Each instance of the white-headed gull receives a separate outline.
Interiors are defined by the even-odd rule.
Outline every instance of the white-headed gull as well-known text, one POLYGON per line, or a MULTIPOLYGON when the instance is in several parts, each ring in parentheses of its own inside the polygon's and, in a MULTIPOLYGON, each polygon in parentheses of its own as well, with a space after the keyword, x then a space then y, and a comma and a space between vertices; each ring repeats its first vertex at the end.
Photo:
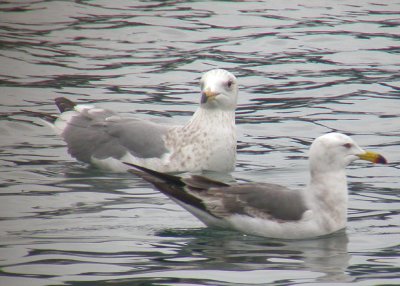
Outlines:
POLYGON ((347 220, 348 189, 345 168, 352 162, 358 159, 370 161, 376 163, 386 163, 386 159, 377 153, 364 151, 348 136, 338 133, 330 133, 319 137, 312 144, 309 157, 310 169, 310 179, 308 187, 303 190, 292 190, 280 185, 264 183, 227 184, 196 175, 187 178, 183 178, 135 166, 130 171, 152 184, 160 191, 172 199, 199 219, 208 226, 234 229, 249 234, 273 238, 294 239, 301 239, 322 236, 345 228, 347 220))

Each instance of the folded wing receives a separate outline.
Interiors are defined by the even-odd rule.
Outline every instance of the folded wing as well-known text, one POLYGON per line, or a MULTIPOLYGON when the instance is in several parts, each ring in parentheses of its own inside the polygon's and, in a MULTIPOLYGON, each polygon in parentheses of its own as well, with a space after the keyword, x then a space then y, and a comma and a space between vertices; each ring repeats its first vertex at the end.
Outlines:
POLYGON ((281 222, 301 220, 303 214, 307 209, 300 192, 286 188, 282 186, 274 184, 254 184, 250 183, 229 185, 200 176, 192 176, 188 178, 182 178, 161 173, 141 167, 135 166, 139 170, 129 170, 133 173, 138 175, 155 186, 159 190, 179 203, 201 220, 210 226, 210 215, 218 220, 225 220, 232 216, 240 215, 259 218, 281 222), (201 213, 204 213, 203 219, 201 213))
POLYGON ((70 106, 66 109, 67 103, 63 101, 61 106, 59 100, 57 105, 62 113, 58 119, 53 124, 67 143, 69 154, 84 162, 90 163, 92 158, 101 159, 105 159, 111 157, 119 159, 129 153, 134 156, 140 158, 145 158, 160 157, 169 150, 165 148, 163 137, 168 132, 168 127, 156 123, 135 118, 120 117, 110 110, 96 108, 92 106, 78 105, 70 106))

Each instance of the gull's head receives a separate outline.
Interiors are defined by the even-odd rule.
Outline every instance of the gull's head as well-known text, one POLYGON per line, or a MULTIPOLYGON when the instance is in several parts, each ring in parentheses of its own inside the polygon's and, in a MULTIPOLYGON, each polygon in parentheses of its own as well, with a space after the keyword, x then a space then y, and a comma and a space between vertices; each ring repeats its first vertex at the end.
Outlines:
POLYGON ((237 80, 235 76, 229 72, 223 69, 214 69, 207 72, 202 76, 200 81, 201 91, 201 107, 211 109, 216 108, 224 110, 234 110, 236 109, 238 90, 238 85, 237 80))
POLYGON ((340 133, 329 133, 316 138, 311 146, 309 158, 310 162, 311 171, 315 171, 317 170, 321 172, 327 171, 327 172, 331 171, 342 170, 352 162, 358 159, 364 160, 376 163, 386 164, 386 159, 381 155, 377 153, 363 150, 355 141, 348 136, 340 133))

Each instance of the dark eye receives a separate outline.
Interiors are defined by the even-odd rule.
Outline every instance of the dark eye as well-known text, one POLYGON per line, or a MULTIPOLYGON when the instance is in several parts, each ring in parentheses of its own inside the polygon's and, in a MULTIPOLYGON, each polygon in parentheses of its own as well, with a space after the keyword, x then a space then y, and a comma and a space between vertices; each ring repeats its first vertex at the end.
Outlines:
POLYGON ((352 146, 352 144, 350 143, 346 143, 342 145, 344 146, 342 147, 348 148, 346 149, 350 149, 352 146))
POLYGON ((233 81, 231 80, 229 80, 226 84, 228 88, 231 88, 233 84, 233 81))

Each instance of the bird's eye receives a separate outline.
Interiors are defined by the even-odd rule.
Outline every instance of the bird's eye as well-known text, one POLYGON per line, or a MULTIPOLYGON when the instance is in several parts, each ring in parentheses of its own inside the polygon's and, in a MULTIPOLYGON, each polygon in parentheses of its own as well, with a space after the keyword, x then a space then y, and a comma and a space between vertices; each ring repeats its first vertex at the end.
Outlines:
POLYGON ((352 146, 352 144, 350 143, 346 143, 342 145, 344 146, 342 147, 348 148, 346 149, 350 149, 352 146))
POLYGON ((231 80, 229 80, 226 84, 228 88, 231 88, 233 84, 233 81, 231 80))

